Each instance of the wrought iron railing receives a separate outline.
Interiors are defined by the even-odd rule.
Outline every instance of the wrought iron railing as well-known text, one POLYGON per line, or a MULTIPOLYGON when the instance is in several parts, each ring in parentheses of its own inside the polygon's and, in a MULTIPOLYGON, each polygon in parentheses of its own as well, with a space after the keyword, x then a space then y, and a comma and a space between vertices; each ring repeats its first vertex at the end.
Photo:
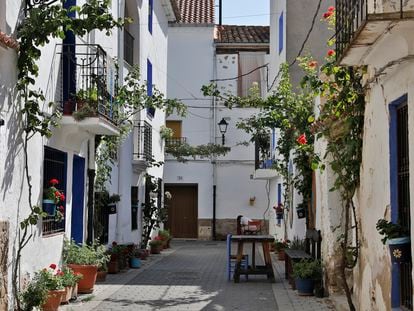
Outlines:
POLYGON ((149 123, 144 121, 145 122, 137 122, 134 127, 134 142, 133 159, 135 160, 150 161, 152 158, 152 127, 149 123))
POLYGON ((124 59, 129 65, 133 66, 134 64, 134 38, 125 28, 124 31, 124 59))
POLYGON ((364 26, 367 20, 381 20, 400 19, 408 17, 413 17, 414 5, 414 0, 336 0, 336 49, 338 59, 342 58, 348 47, 358 34, 360 29, 364 26))
POLYGON ((54 100, 59 102, 64 115, 78 115, 83 114, 83 117, 92 117, 99 116, 104 118, 115 124, 117 114, 115 101, 117 78, 117 71, 114 62, 99 45, 93 44, 61 44, 57 46, 56 51, 58 57, 54 57, 51 71, 55 72, 56 86, 57 87, 53 94, 54 100))
POLYGON ((165 140, 167 149, 169 147, 174 147, 179 146, 187 142, 187 138, 185 137, 173 137, 165 140))

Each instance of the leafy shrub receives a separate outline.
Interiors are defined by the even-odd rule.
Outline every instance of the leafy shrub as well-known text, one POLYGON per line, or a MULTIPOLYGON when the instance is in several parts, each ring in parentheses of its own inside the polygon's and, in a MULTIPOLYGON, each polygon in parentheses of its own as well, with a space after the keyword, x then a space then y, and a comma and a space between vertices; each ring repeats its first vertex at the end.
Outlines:
POLYGON ((379 219, 376 225, 376 229, 378 230, 379 234, 384 236, 381 240, 383 244, 385 244, 387 240, 401 237, 409 235, 408 230, 399 224, 396 224, 388 221, 384 219, 379 219))
POLYGON ((319 260, 315 260, 303 259, 299 262, 295 263, 293 263, 293 275, 295 278, 308 279, 320 279, 320 278, 322 274, 322 269, 321 264, 319 260))

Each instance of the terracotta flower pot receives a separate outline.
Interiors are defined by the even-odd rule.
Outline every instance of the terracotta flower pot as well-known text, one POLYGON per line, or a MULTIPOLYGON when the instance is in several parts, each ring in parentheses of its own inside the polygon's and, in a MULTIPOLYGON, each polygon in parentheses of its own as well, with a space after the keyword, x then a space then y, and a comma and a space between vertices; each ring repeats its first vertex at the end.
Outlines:
POLYGON ((78 292, 81 293, 92 293, 94 288, 94 285, 96 281, 97 273, 97 266, 93 265, 84 265, 68 264, 68 267, 72 269, 75 273, 77 272, 82 274, 83 278, 79 281, 78 286, 78 292))
POLYGON ((119 272, 119 264, 117 260, 115 261, 110 261, 108 264, 108 273, 113 274, 115 274, 119 272))
POLYGON ((278 251, 278 260, 283 261, 285 260, 285 251, 286 250, 282 249, 278 251))
POLYGON ((48 296, 46 301, 42 306, 42 310, 45 311, 54 311, 58 310, 60 304, 63 296, 65 295, 65 290, 52 290, 48 292, 48 296))
POLYGON ((106 279, 107 273, 109 272, 105 271, 98 271, 97 273, 97 277, 96 282, 104 282, 106 279))
POLYGON ((163 246, 162 245, 152 246, 151 244, 151 254, 160 254, 162 249, 163 249, 163 246))
POLYGON ((72 297, 73 287, 69 286, 65 288, 65 293, 62 295, 61 304, 65 304, 69 303, 69 301, 72 297))
POLYGON ((72 289, 72 293, 71 300, 76 300, 78 295, 78 283, 76 283, 74 287, 72 289))

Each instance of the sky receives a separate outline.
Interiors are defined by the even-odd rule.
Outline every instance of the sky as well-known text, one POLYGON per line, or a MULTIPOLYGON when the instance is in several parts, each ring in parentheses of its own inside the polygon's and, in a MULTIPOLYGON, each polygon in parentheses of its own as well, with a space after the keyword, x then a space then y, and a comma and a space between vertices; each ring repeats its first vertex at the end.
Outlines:
MULTIPOLYGON (((269 11, 270 7, 269 0, 222 0, 223 4, 223 24, 234 25, 269 25, 269 11)), ((216 23, 219 24, 219 19, 218 8, 216 8, 216 23)), ((220 1, 216 0, 217 7, 219 2, 220 1)))

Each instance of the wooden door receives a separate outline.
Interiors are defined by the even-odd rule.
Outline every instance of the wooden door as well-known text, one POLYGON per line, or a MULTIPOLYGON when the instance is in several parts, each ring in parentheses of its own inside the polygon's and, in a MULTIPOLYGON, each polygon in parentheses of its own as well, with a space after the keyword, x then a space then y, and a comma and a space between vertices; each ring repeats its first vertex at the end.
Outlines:
POLYGON ((198 238, 198 206, 197 202, 198 198, 198 192, 197 185, 165 185, 165 191, 169 191, 173 197, 165 203, 168 205, 168 218, 166 226, 174 237, 179 238, 198 238))
POLYGON ((173 130, 173 138, 181 138, 182 136, 181 137, 182 122, 180 121, 172 121, 168 120, 170 121, 166 121, 166 127, 167 127, 173 130))

